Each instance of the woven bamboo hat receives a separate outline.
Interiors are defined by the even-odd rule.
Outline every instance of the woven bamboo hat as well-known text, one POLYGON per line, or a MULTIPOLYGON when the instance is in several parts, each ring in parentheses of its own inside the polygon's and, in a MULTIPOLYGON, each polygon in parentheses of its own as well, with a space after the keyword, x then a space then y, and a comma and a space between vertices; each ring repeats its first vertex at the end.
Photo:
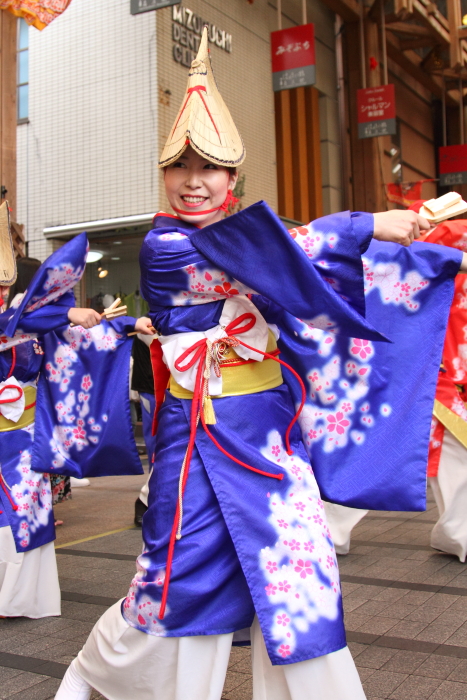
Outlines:
POLYGON ((16 262, 10 230, 10 224, 8 203, 6 200, 0 207, 0 286, 11 286, 16 280, 17 275, 16 262))
POLYGON ((235 167, 243 162, 246 154, 243 142, 230 113, 218 90, 212 69, 208 46, 208 29, 204 27, 197 57, 191 64, 186 92, 183 102, 160 157, 159 167, 165 167, 178 159, 189 146, 210 162, 227 167, 235 167))

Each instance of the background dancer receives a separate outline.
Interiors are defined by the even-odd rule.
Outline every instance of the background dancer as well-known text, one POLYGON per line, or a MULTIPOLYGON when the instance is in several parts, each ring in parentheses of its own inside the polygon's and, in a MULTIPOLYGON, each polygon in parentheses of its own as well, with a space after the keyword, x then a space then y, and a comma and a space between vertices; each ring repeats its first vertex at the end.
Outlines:
MULTIPOLYGON (((428 465, 428 480, 433 491, 440 517, 431 532, 431 547, 456 556, 464 563, 467 555, 467 412, 466 404, 467 366, 467 352, 465 330, 467 326, 467 277, 461 274, 456 278, 454 296, 450 311, 442 359, 443 363, 439 372, 433 416, 428 465)), ((425 241, 464 250, 467 244, 467 219, 442 222, 423 237, 425 241)), ((422 204, 423 200, 413 203, 411 208, 418 212, 422 204)))
MULTIPOLYGON (((86 333, 89 341, 95 327, 99 326, 97 337, 117 335, 110 322, 122 331, 135 328, 135 320, 127 318, 103 323, 100 314, 90 309, 75 308, 71 290, 84 271, 87 243, 85 236, 80 236, 64 246, 37 269, 24 294, 16 295, 11 308, 0 315, 0 617, 22 616, 36 618, 60 614, 60 593, 53 540, 55 536, 50 478, 48 472, 64 462, 57 448, 44 462, 43 476, 32 470, 36 408, 40 406, 40 394, 37 390, 37 381, 44 382, 44 374, 57 358, 53 337, 60 328, 69 328, 70 321, 78 327, 74 334, 86 333)), ((0 209, 0 235, 1 271, 12 271, 1 280, 3 290, 14 283, 16 274, 15 263, 8 223, 8 211, 6 202, 0 209)), ((103 347, 100 354, 107 354, 107 367, 119 358, 118 348, 103 347)), ((41 423, 38 432, 48 445, 53 442, 54 431, 41 423)), ((77 459, 90 460, 89 451, 81 438, 77 459)), ((125 432, 113 437, 113 443, 125 445, 125 432)), ((149 320, 139 319, 136 327, 143 332, 149 320)), ((129 464, 113 466, 115 472, 124 473, 129 464)), ((120 408, 126 406, 123 400, 121 406, 114 409, 120 417, 120 408)), ((132 469, 138 473, 140 466, 137 462, 132 469)), ((110 405, 107 423, 112 422, 110 405)), ((127 343, 122 332, 122 344, 127 343)), ((89 443, 91 452, 95 445, 89 443)), ((81 383, 82 375, 76 377, 81 383)), ((128 352, 132 344, 128 341, 128 352)))

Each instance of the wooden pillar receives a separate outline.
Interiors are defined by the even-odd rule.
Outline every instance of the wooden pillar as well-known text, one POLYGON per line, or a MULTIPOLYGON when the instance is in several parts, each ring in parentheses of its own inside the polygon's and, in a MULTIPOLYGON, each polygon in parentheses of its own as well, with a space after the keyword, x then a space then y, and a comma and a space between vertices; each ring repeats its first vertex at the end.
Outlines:
POLYGON ((275 93, 276 144, 278 183, 278 196, 279 214, 290 219, 306 223, 322 215, 323 211, 322 198, 322 186, 318 91, 312 87, 301 87, 275 93))
POLYGON ((275 116, 276 138, 277 168, 279 213, 287 218, 294 219, 293 171, 290 97, 290 91, 284 90, 275 93, 275 116))
POLYGON ((306 89, 306 112, 310 117, 310 122, 308 126, 307 150, 308 166, 309 170, 313 175, 309 180, 309 191, 308 195, 312 214, 309 219, 323 216, 322 179, 320 133, 319 110, 319 94, 317 88, 310 87, 306 89))
MULTIPOLYGON (((378 139, 358 139, 357 110, 357 90, 362 87, 361 82, 361 69, 360 62, 354 59, 360 55, 360 47, 358 23, 347 23, 343 39, 343 61, 348 113, 349 135, 353 202, 350 209, 362 211, 374 212, 386 209, 382 185, 379 148, 378 139)), ((377 25, 370 29, 365 20, 365 37, 367 48, 367 56, 375 55, 377 47, 377 25)), ((379 84, 379 76, 371 75, 366 65, 368 85, 379 84)))
POLYGON ((309 190, 309 177, 307 157, 307 126, 305 96, 305 88, 301 87, 291 91, 291 120, 293 125, 292 132, 292 139, 294 159, 293 176, 294 202, 294 219, 304 222, 310 221, 309 190))
POLYGON ((8 12, 0 10, 0 186, 5 187, 7 191, 6 198, 8 199, 11 210, 11 219, 15 221, 16 211, 16 82, 16 53, 17 31, 17 18, 8 12))
POLYGON ((461 0, 447 0, 447 10, 449 29, 451 40, 449 47, 450 63, 450 67, 456 70, 460 69, 463 64, 461 46, 459 36, 459 29, 462 25, 462 19, 461 0))

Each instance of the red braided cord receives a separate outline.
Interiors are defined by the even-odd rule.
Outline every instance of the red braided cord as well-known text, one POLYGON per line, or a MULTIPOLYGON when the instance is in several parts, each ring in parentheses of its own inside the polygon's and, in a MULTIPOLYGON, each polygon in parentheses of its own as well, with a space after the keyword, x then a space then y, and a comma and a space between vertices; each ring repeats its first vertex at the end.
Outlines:
POLYGON ((9 379, 12 375, 14 371, 16 363, 16 348, 14 345, 11 349, 12 353, 12 361, 9 372, 8 373, 6 379, 9 379))
POLYGON ((7 488, 6 488, 2 474, 0 474, 0 484, 4 492, 8 499, 13 510, 16 511, 18 510, 18 506, 15 504, 10 495, 7 488))
MULTIPOLYGON (((202 383, 204 369, 204 365, 201 361, 198 366, 192 402, 190 422, 190 436, 186 454, 185 471, 182 486, 182 497, 185 489, 195 441, 197 424, 197 417, 200 393, 200 386, 202 383)), ((164 618, 168 595, 168 592, 175 544, 180 515, 179 501, 177 500, 176 510, 168 547, 168 553, 166 563, 166 570, 163 588, 160 608, 158 616, 161 620, 164 618)), ((204 357, 206 353, 206 345, 205 343, 204 357)))
POLYGON ((172 133, 172 137, 177 127, 181 117, 191 96, 194 91, 198 91, 202 90, 206 91, 206 88, 202 86, 196 86, 193 88, 189 88, 187 91, 187 97, 178 117, 177 121, 173 129, 172 133))
POLYGON ((200 91, 198 91, 199 97, 200 97, 209 116, 217 134, 219 139, 220 143, 222 143, 220 134, 215 123, 210 111, 205 101, 203 96, 200 91))
MULTIPOLYGON (((182 499, 185 490, 195 442, 198 412, 199 411, 202 425, 206 433, 213 443, 223 454, 236 463, 245 468, 258 474, 279 480, 283 479, 284 474, 274 474, 260 470, 239 460, 224 449, 210 431, 205 421, 202 393, 203 378, 207 346, 207 339, 202 339, 183 352, 181 356, 173 363, 176 369, 183 372, 191 368, 198 361, 198 366, 193 395, 190 420, 190 436, 186 454, 185 467, 182 484, 182 499), (184 365, 180 364, 192 354, 192 358, 184 365)), ((159 613, 158 617, 162 620, 165 614, 177 531, 180 517, 180 506, 177 500, 176 511, 169 541, 166 570, 159 613)), ((304 384, 296 371, 289 365, 272 354, 258 350, 237 339, 240 344, 247 348, 279 363, 288 368, 299 381, 302 391, 302 401, 299 408, 287 429, 285 436, 287 454, 292 454, 289 437, 292 428, 302 411, 306 397, 304 384)), ((231 338, 234 334, 241 334, 253 328, 256 323, 256 318, 254 314, 247 312, 230 322, 225 329, 226 334, 231 338), (243 321, 247 321, 246 325, 240 326, 243 321)))
POLYGON ((0 396, 5 390, 9 389, 13 389, 17 391, 19 395, 15 398, 4 399, 0 399, 0 404, 4 404, 13 403, 21 399, 24 393, 23 389, 20 386, 16 385, 4 385, 0 390, 0 396))
POLYGON ((258 350, 250 346, 239 340, 239 343, 245 347, 261 354, 265 357, 273 360, 279 363, 289 369, 299 382, 302 396, 300 405, 288 427, 285 434, 286 450, 288 455, 292 455, 293 453, 290 446, 290 433, 292 428, 297 421, 304 407, 306 399, 306 392, 304 384, 300 376, 289 364, 269 353, 258 350))

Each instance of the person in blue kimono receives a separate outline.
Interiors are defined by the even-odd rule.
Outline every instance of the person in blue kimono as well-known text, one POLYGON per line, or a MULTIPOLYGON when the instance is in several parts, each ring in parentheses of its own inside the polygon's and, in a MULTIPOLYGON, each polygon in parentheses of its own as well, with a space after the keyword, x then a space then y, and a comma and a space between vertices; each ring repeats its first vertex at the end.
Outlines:
MULTIPOLYGON (((99 355, 106 355, 107 372, 118 361, 120 341, 131 350, 131 341, 126 342, 127 332, 135 327, 135 319, 126 318, 102 323, 100 315, 93 310, 74 307, 73 287, 79 280, 84 270, 87 247, 86 236, 80 236, 53 254, 38 270, 23 294, 15 295, 10 308, 0 314, 0 617, 24 617, 38 618, 60 614, 60 593, 54 547, 55 534, 50 477, 32 470, 36 408, 41 403, 37 385, 39 376, 50 374, 55 378, 53 366, 56 360, 64 371, 70 366, 70 350, 79 357, 78 339, 85 334, 88 344, 102 344, 102 338, 108 338, 99 355), (67 360, 53 341, 60 330, 71 335, 67 360)), ((77 372, 75 378, 83 388, 76 401, 66 400, 66 419, 70 425, 69 442, 77 444, 76 460, 89 458, 86 442, 95 449, 96 445, 86 440, 85 431, 87 408, 90 404, 88 374, 77 372), (82 410, 74 423, 72 417, 77 406, 82 410)), ((64 453, 56 449, 42 471, 47 472, 66 462, 64 453)), ((53 429, 39 425, 43 439, 53 443, 53 429)), ((117 410, 114 419, 109 411, 107 425, 120 420, 121 410, 117 410)), ((136 324, 143 334, 148 321, 143 319, 136 324)), ((1 234, 9 242, 9 230, 2 228, 1 234)), ((9 248, 5 245, 0 248, 6 256, 9 248)), ((92 355, 87 347, 85 361, 92 355)), ((138 473, 138 467, 135 460, 132 469, 138 473)), ((6 267, 6 260, 1 260, 0 268, 6 267)), ((4 283, 1 289, 8 291, 4 283)))
POLYGON ((460 252, 419 245, 416 252, 406 247, 430 224, 413 212, 343 213, 326 217, 290 232, 263 201, 224 219, 244 154, 243 144, 212 77, 205 32, 189 74, 187 92, 160 159, 168 200, 176 215, 159 213, 140 250, 141 289, 159 337, 151 343, 158 421, 154 467, 149 490, 149 508, 143 519, 143 548, 128 595, 100 617, 84 647, 67 671, 55 700, 88 700, 93 687, 110 700, 220 700, 232 643, 252 636, 253 700, 364 700, 364 691, 346 643, 337 560, 324 513, 323 496, 342 505, 418 509, 425 498, 424 470, 437 368, 455 275, 467 262, 460 252), (422 381, 425 393, 414 407, 412 382, 422 381), (424 347, 413 368, 411 346, 423 337, 424 347), (426 338, 427 318, 435 319, 426 338))

